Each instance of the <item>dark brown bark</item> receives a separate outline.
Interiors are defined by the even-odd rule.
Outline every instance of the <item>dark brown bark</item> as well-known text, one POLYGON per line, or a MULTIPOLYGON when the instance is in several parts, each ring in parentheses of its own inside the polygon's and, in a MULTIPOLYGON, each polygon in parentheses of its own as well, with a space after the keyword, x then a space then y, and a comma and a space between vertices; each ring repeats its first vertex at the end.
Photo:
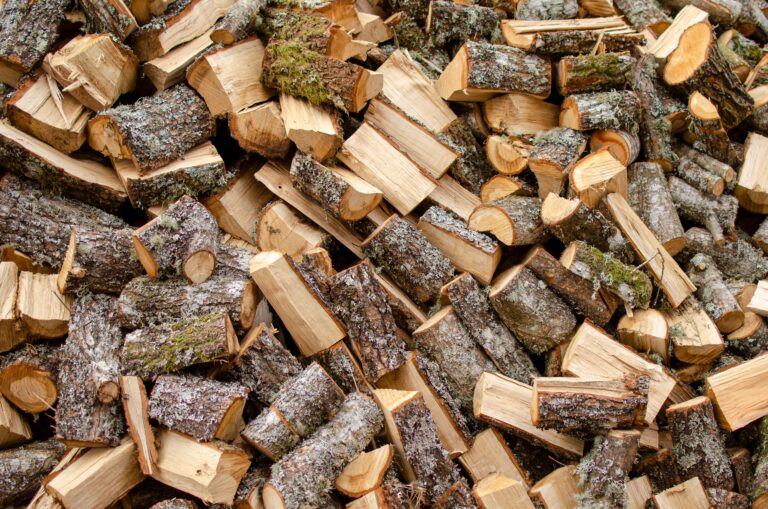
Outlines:
POLYGON ((13 449, 0 451, 0 504, 5 507, 22 505, 37 491, 46 475, 56 466, 65 451, 65 447, 57 441, 52 440, 41 442, 36 442, 13 449))
POLYGON ((645 161, 660 163, 665 170, 670 170, 677 164, 677 157, 672 148, 672 126, 665 108, 662 94, 663 88, 657 75, 655 57, 651 54, 647 54, 637 60, 632 73, 632 84, 640 104, 640 134, 645 161))
POLYGON ((481 188, 495 173, 484 154, 483 149, 478 143, 464 117, 458 117, 437 135, 441 142, 460 154, 451 166, 449 170, 452 176, 463 186, 475 194, 479 193, 481 188))
POLYGON ((711 256, 704 253, 698 253, 690 261, 687 268, 689 278, 697 288, 695 294, 696 298, 700 301, 704 309, 723 333, 730 333, 742 326, 744 320, 744 314, 735 297, 727 287, 722 274, 711 256))
POLYGON ((267 3, 263 0, 237 0, 234 5, 230 8, 227 14, 214 25, 214 30, 211 35, 212 41, 226 45, 232 44, 253 32, 261 19, 261 12, 267 3))
POLYGON ((468 66, 467 87, 514 92, 515 91, 542 97, 549 96, 552 84, 552 71, 549 61, 539 56, 531 54, 519 49, 503 45, 497 45, 470 41, 465 44, 468 66))
POLYGON ((768 501, 768 417, 763 417, 759 423, 759 427, 760 435, 758 443, 758 447, 755 452, 753 460, 754 468, 754 475, 751 487, 750 495, 756 507, 760 507, 768 501))
POLYGON ((628 168, 628 192, 629 204, 653 233, 659 242, 674 256, 685 246, 684 230, 674 205, 663 170, 660 164, 650 163, 635 163, 628 168))
POLYGON ((0 391, 5 398, 22 410, 31 413, 43 412, 51 408, 58 397, 57 381, 61 359, 61 351, 59 347, 43 344, 26 346, 7 354, 0 365, 0 391))
POLYGON ((137 22, 130 10, 122 0, 79 0, 79 4, 83 11, 87 19, 87 24, 88 28, 91 33, 111 33, 121 41, 125 40, 131 32, 137 28, 137 22))
POLYGON ((749 497, 735 492, 715 488, 707 489, 707 498, 709 499, 711 506, 720 509, 750 509, 752 506, 749 497))
POLYGON ((727 277, 741 279, 748 282, 754 282, 768 275, 768 261, 760 250, 738 235, 735 240, 727 240, 721 244, 716 243, 711 234, 702 228, 693 227, 685 232, 687 244, 685 249, 680 255, 680 260, 687 261, 699 252, 711 254, 721 272, 727 277))
POLYGON ((618 508, 625 506, 625 484, 629 479, 628 475, 634 461, 639 445, 640 431, 611 431, 604 437, 597 438, 591 451, 582 459, 577 467, 577 472, 579 476, 579 486, 583 491, 577 495, 577 499, 581 505, 586 506, 618 508))
POLYGON ((500 17, 494 9, 477 5, 467 5, 441 0, 432 0, 429 5, 429 14, 427 18, 426 29, 433 44, 441 48, 447 48, 451 45, 460 45, 468 41, 493 40, 494 36, 500 29, 500 17))
POLYGON ((602 53, 604 54, 592 55, 566 56, 561 59, 558 66, 558 87, 562 96, 578 93, 595 92, 626 88, 630 81, 635 60, 629 53, 602 53))
POLYGON ((645 40, 642 34, 619 34, 603 33, 597 30, 592 31, 582 30, 560 31, 543 32, 538 34, 530 48, 532 52, 539 54, 559 55, 564 54, 590 54, 599 42, 607 52, 631 51, 635 45, 640 44, 645 40))
POLYGON ((434 504, 432 509, 475 509, 478 507, 472 496, 469 488, 464 480, 461 479, 453 484, 434 504))
POLYGON ((69 335, 64 343, 58 377, 59 399, 56 414, 56 438, 70 446, 117 446, 126 430, 119 393, 119 379, 120 373, 119 354, 124 338, 118 322, 117 298, 101 295, 87 295, 77 299, 72 309, 69 335))
POLYGON ((561 126, 569 127, 580 130, 613 129, 625 131, 634 134, 639 131, 640 105, 637 95, 631 91, 617 91, 612 91, 569 95, 562 104, 561 126))
POLYGON ((705 227, 711 234, 716 244, 721 245, 725 242, 725 236, 734 232, 736 215, 739 207, 737 198, 729 195, 722 195, 716 198, 707 196, 677 177, 669 176, 669 190, 676 208, 682 218, 696 223, 705 227))
POLYGON ((636 465, 635 469, 638 473, 648 476, 654 492, 661 492, 683 482, 678 471, 672 452, 668 448, 663 448, 645 457, 636 465))
POLYGON ((748 494, 752 479, 752 461, 749 449, 740 447, 736 448, 730 448, 726 450, 733 469, 736 486, 736 490, 740 493, 744 494, 748 494))

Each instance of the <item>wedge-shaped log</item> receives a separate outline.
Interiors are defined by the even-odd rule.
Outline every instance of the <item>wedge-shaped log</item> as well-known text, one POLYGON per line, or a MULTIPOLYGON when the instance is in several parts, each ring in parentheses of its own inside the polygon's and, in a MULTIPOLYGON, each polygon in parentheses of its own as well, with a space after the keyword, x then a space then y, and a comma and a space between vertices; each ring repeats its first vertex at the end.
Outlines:
POLYGON ((530 489, 528 493, 532 501, 548 508, 567 508, 576 507, 576 495, 578 490, 577 481, 577 475, 575 469, 575 465, 566 465, 555 470, 540 480, 530 489))
POLYGON ((477 434, 471 447, 467 452, 459 457, 459 461, 475 483, 493 474, 498 473, 510 479, 518 481, 527 488, 531 484, 531 480, 516 456, 510 449, 503 436, 496 428, 491 427, 477 434))
MULTIPOLYGON (((529 152, 532 147, 523 141, 500 135, 491 135, 486 138, 485 153, 487 160, 496 171, 504 175, 516 175, 522 173, 529 163, 529 152)), ((481 199, 483 199, 483 194, 481 190, 481 199)), ((493 180, 493 177, 486 182, 493 180)))
POLYGON ((29 272, 21 272, 19 275, 16 305, 16 315, 24 324, 30 336, 42 338, 58 338, 67 334, 71 313, 71 306, 74 300, 71 296, 65 296, 58 290, 55 275, 37 274, 29 272))
MULTIPOLYGON (((255 230, 255 237, 257 248, 266 251, 271 250, 284 252, 290 257, 300 257, 303 253, 315 249, 320 249, 331 244, 331 238, 329 234, 309 222, 306 217, 289 205, 281 200, 273 200, 262 209, 258 217, 255 230)), ((297 196, 302 194, 294 191, 297 196)))
POLYGON ((5 449, 21 445, 32 440, 33 435, 31 429, 24 416, 0 394, 0 447, 5 449))
POLYGON ((587 504, 603 505, 607 507, 623 507, 626 499, 626 484, 639 447, 640 431, 634 430, 612 430, 604 437, 597 437, 592 449, 580 462, 576 469, 579 476, 579 487, 582 491, 579 497, 580 503, 587 504))
POLYGON ((17 321, 16 309, 16 305, 18 290, 19 268, 15 263, 8 261, 0 262, 0 352, 6 352, 11 350, 26 339, 27 332, 22 322, 17 321))
POLYGON ((734 431, 743 427, 755 420, 768 414, 768 404, 754 388, 762 386, 768 378, 768 356, 762 355, 709 376, 705 380, 706 394, 715 406, 715 410, 719 425, 727 431, 734 431))
POLYGON ((64 454, 66 447, 54 440, 35 442, 15 448, 0 451, 0 491, 0 503, 9 506, 23 504, 33 495, 44 479, 54 468, 64 454))
POLYGON ((478 205, 473 211, 468 221, 470 228, 482 232, 490 232, 503 244, 513 246, 534 244, 546 241, 549 234, 542 224, 541 219, 541 210, 542 200, 534 197, 527 197, 510 195, 491 202, 478 205))
POLYGON ((528 163, 531 170, 536 176, 538 184, 538 196, 544 200, 550 192, 559 195, 563 189, 568 176, 572 168, 586 147, 587 139, 585 135, 572 129, 555 127, 535 139, 528 156, 528 163))
POLYGON ((131 438, 137 448, 137 458, 142 472, 146 475, 153 475, 156 469, 157 451, 154 432, 149 422, 147 393, 142 378, 135 376, 120 376, 120 389, 124 414, 131 438))
POLYGON ((18 408, 29 413, 36 413, 43 412, 51 408, 58 398, 57 382, 61 353, 59 348, 41 344, 32 349, 22 348, 8 354, 4 360, 0 369, 0 393, 18 408))
MULTIPOLYGON (((142 71, 159 92, 168 88, 184 80, 188 67, 214 44, 210 36, 210 30, 195 38, 180 45, 164 55, 152 59, 142 65, 142 71)), ((132 6, 139 2, 148 0, 137 0, 137 2, 132 2, 132 6)))
POLYGON ((228 117, 230 133, 237 141, 241 148, 249 152, 253 152, 268 158, 284 159, 288 154, 291 147, 291 141, 288 137, 279 102, 274 100, 235 112, 231 112, 228 117))
POLYGON ((653 308, 644 310, 633 310, 633 317, 626 315, 621 318, 617 326, 617 331, 620 341, 640 352, 653 353, 658 354, 663 360, 665 364, 669 364, 669 325, 667 315, 653 308))
POLYGON ((675 509, 681 507, 689 507, 702 508, 711 507, 706 490, 699 479, 695 477, 657 494, 653 497, 653 501, 656 507, 660 509, 675 509))
POLYGON ((759 170, 768 152, 768 138, 756 133, 749 133, 744 146, 744 161, 738 173, 737 183, 733 194, 738 198, 740 206, 750 211, 761 214, 768 212, 768 194, 765 190, 768 186, 764 173, 759 170))
POLYGON ((394 452, 393 444, 387 444, 369 452, 364 452, 360 454, 346 466, 335 482, 336 489, 345 495, 355 498, 363 496, 381 486, 385 476, 392 463, 394 452))
POLYGON ((261 19, 260 15, 262 10, 265 6, 265 2, 258 0, 234 0, 226 13, 214 26, 211 38, 214 42, 225 45, 229 45, 244 37, 253 30, 255 26, 261 19))
POLYGON ((310 154, 320 162, 336 154, 343 141, 342 130, 336 111, 329 107, 323 106, 317 106, 300 97, 295 97, 286 93, 280 93, 280 101, 281 113, 287 136, 297 147, 300 151, 310 154))
POLYGON ((570 172, 570 191, 588 207, 595 208, 599 205, 602 198, 609 193, 618 193, 626 198, 628 185, 626 167, 613 157, 608 149, 604 148, 596 152, 591 153, 575 163, 570 172))
POLYGON ((560 109, 557 105, 546 102, 538 98, 521 93, 508 93, 488 100, 483 103, 483 116, 490 129, 494 132, 505 133, 511 136, 521 133, 526 134, 536 134, 543 133, 559 126, 559 117, 560 109))

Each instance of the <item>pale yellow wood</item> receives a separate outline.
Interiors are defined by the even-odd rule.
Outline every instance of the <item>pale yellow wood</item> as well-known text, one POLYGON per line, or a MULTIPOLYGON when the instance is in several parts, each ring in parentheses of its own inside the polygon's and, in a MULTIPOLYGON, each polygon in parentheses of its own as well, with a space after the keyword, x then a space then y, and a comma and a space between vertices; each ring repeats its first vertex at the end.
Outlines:
MULTIPOLYGON (((47 492, 45 487, 46 483, 45 480, 27 506, 27 509, 64 509, 63 505, 47 492)), ((88 449, 75 447, 69 449, 47 477, 48 480, 52 479, 54 475, 64 469, 88 449)))
POLYGON ((655 451, 660 449, 660 436, 659 432, 658 427, 654 422, 651 425, 641 430, 640 443, 640 447, 648 449, 655 451))
POLYGON ((529 134, 536 134, 547 131, 559 126, 560 107, 537 98, 518 93, 509 93, 486 101, 483 105, 483 115, 488 126, 493 131, 510 135, 529 134))
POLYGON ((382 411, 385 418, 385 427, 388 439, 392 444, 398 456, 398 460, 402 470, 402 475, 406 482, 414 482, 417 478, 412 466, 408 461, 405 451, 401 433, 394 419, 393 412, 396 412, 399 407, 415 398, 418 398, 420 393, 416 391, 407 391, 392 389, 376 389, 373 394, 375 400, 382 411))
POLYGON ((754 293, 747 306, 747 310, 751 311, 763 317, 768 317, 768 280, 763 280, 758 282, 754 293))
POLYGON ((277 200, 267 205, 261 212, 256 227, 256 245, 260 250, 265 251, 273 250, 283 252, 293 258, 299 257, 302 253, 328 244, 329 238, 327 233, 310 223, 297 211, 282 201, 277 200))
POLYGON ((683 9, 679 11, 672 23, 655 41, 647 46, 647 50, 655 56, 658 61, 665 61, 670 54, 676 49, 683 33, 689 28, 694 25, 708 20, 708 14, 693 5, 686 5, 683 9))
POLYGON ((261 78, 265 47, 258 37, 252 37, 208 53, 194 62, 187 71, 187 81, 204 99, 211 113, 217 117, 230 112, 236 112, 242 109, 267 100, 275 94, 275 90, 263 86, 261 78))
POLYGON ((251 259, 250 266, 251 275, 271 305, 280 317, 304 356, 309 356, 326 349, 345 337, 345 330, 341 323, 314 292, 285 254, 275 251, 266 251, 256 255, 251 259))
POLYGON ((655 309, 634 309, 632 316, 626 315, 621 318, 617 326, 617 331, 620 341, 640 352, 659 354, 667 365, 669 361, 669 326, 665 314, 655 309))
POLYGON ((223 17, 236 0, 198 0, 193 2, 178 15, 172 18, 155 37, 155 51, 159 54, 153 55, 153 58, 167 54, 170 50, 207 32, 219 18, 223 17))
POLYGON ((383 195, 401 214, 405 215, 409 213, 436 189, 437 185, 435 180, 425 173, 410 159, 396 148, 388 138, 366 121, 345 142, 336 156, 359 176, 382 191, 383 195))
POLYGON ((641 147, 641 141, 638 135, 621 130, 613 129, 605 129, 592 132, 589 142, 591 152, 597 152, 602 148, 606 148, 616 160, 626 167, 631 164, 638 158, 641 147))
POLYGON ((625 485, 625 490, 627 497, 627 502, 626 509, 645 509, 646 501, 653 497, 651 483, 646 475, 629 480, 625 485))
POLYGON ((336 118, 336 114, 329 109, 313 105, 304 99, 281 93, 279 99, 282 117, 287 137, 294 142, 300 151, 310 154, 317 160, 322 161, 334 155, 342 143, 342 134, 336 118))
POLYGON ((475 484, 472 491, 472 495, 481 509, 506 509, 510 508, 523 509, 534 509, 534 506, 527 494, 525 486, 517 480, 509 478, 500 473, 493 473, 475 484))
POLYGON ((768 400, 765 396, 764 388, 768 386, 768 355, 762 355, 708 377, 705 382, 706 394, 713 402, 718 420, 721 427, 730 432, 742 428, 751 422, 768 414, 768 400))
POLYGON ((725 349, 725 345, 717 326, 694 296, 690 296, 677 308, 666 312, 666 318, 671 332, 670 337, 674 356, 682 362, 697 364, 706 364, 713 361, 722 354, 725 349))
POLYGON ((156 473, 153 477, 163 483, 200 498, 205 502, 211 504, 232 504, 238 486, 250 464, 249 455, 240 448, 220 442, 212 443, 200 443, 188 436, 163 429, 158 432, 157 437, 159 454, 156 473))
POLYGON ((530 408, 534 389, 530 386, 499 374, 484 372, 479 379, 475 387, 474 398, 474 416, 483 421, 488 422, 509 430, 516 434, 536 440, 552 452, 573 456, 579 456, 583 454, 584 442, 580 439, 550 430, 542 430, 535 427, 532 422, 530 408))
POLYGON ((369 493, 362 497, 351 502, 346 505, 346 509, 390 509, 384 498, 380 490, 376 490, 369 493))
POLYGON ((614 33, 632 33, 633 31, 626 23, 621 16, 609 16, 600 18, 584 18, 564 20, 548 20, 544 21, 532 20, 503 20, 501 25, 502 33, 508 45, 523 49, 528 49, 535 43, 538 33, 543 32, 571 30, 588 31, 600 31, 614 33))
POLYGON ((362 27, 360 33, 356 35, 356 40, 363 41, 367 41, 376 44, 387 41, 393 37, 392 32, 381 17, 377 15, 358 11, 357 15, 362 27))
POLYGON ((95 509, 103 509, 109 507, 144 479, 136 458, 136 445, 126 437, 119 446, 112 448, 92 448, 66 467, 47 483, 45 490, 68 509, 84 508, 95 509))
POLYGON ((528 492, 530 498, 541 505, 545 509, 576 509, 576 503, 575 497, 578 489, 576 468, 573 464, 558 468, 537 482, 528 492))
POLYGON ((481 204, 480 199, 461 185, 449 175, 445 175, 437 180, 437 186, 429 195, 429 199, 444 208, 453 212, 466 221, 467 221, 476 207, 481 204))
POLYGON ((126 422, 130 431, 130 435, 137 448, 137 456, 141 471, 146 475, 154 475, 158 455, 153 431, 148 418, 148 401, 145 387, 141 378, 136 376, 121 376, 120 381, 122 404, 126 422))
POLYGON ((747 137, 744 147, 744 161, 738 173, 737 182, 734 194, 739 200, 739 204, 749 211, 761 214, 768 214, 768 173, 764 171, 764 166, 768 153, 768 137, 752 132, 747 137))
POLYGON ((229 114, 230 133, 238 142, 243 149, 249 152, 254 152, 269 158, 283 158, 287 156, 292 145, 285 128, 279 103, 278 101, 273 100, 229 114))
POLYGON ((211 28, 200 36, 175 48, 166 54, 151 60, 143 64, 142 70, 158 91, 164 90, 184 80, 187 68, 199 56, 214 44, 210 36, 214 29, 211 28))
POLYGON ((5 352, 10 350, 25 339, 21 326, 17 323, 15 310, 17 298, 19 270, 18 266, 14 263, 9 261, 0 262, 0 352, 5 352))
POLYGON ((63 336, 67 333, 70 316, 70 310, 74 302, 74 297, 70 295, 62 295, 57 286, 57 275, 38 274, 27 272, 20 272, 19 277, 18 290, 16 306, 16 314, 24 323, 31 335, 47 338, 55 338, 63 336))
POLYGON ((685 273, 634 211, 623 196, 617 193, 612 193, 605 196, 603 200, 607 205, 615 222, 629 241, 640 258, 666 295, 673 307, 678 307, 696 288, 685 273))
POLYGON ((483 185, 480 190, 480 198, 482 203, 486 204, 498 199, 513 195, 525 196, 527 194, 520 182, 516 177, 501 174, 494 176, 483 185))
POLYGON ((646 360, 630 349, 616 341, 594 325, 584 322, 575 333, 565 353, 562 364, 563 373, 572 376, 613 379, 641 375, 647 376, 650 380, 647 406, 645 420, 647 424, 652 423, 676 384, 675 380, 658 365, 646 360))
MULTIPOLYGON (((522 172, 528 165, 528 158, 531 145, 524 141, 514 139, 498 135, 492 135, 487 137, 485 147, 486 156, 491 165, 500 173, 506 175, 516 175, 522 172)), ((535 171, 533 167, 531 169, 535 171)))
POLYGON ((570 173, 570 179, 571 189, 578 198, 586 205, 591 208, 597 207, 603 197, 608 193, 617 193, 626 198, 628 182, 626 166, 615 159, 608 149, 604 149, 589 154, 575 163, 570 173))
POLYGON ((500 432, 491 426, 477 435, 470 449, 458 458, 460 462, 473 481, 477 482, 495 473, 501 474, 507 478, 518 481, 527 488, 530 482, 525 472, 508 446, 500 432))
POLYGON ((704 487, 697 476, 684 482, 666 490, 654 496, 653 499, 658 509, 710 509, 711 507, 704 487))
POLYGON ((32 431, 24 416, 0 394, 0 449, 8 448, 17 446, 29 441, 32 439, 32 431))
POLYGON ((336 487, 342 494, 355 498, 361 497, 379 487, 383 481, 386 473, 392 462, 394 451, 393 445, 388 444, 368 452, 363 452, 348 464, 337 478, 335 483, 336 487))

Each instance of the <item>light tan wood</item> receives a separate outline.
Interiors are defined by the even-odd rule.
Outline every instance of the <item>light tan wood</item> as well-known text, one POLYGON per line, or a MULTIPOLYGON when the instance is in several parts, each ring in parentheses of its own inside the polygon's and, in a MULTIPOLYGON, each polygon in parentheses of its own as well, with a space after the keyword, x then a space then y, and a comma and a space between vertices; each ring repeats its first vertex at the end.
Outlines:
POLYGON ((509 93, 491 99, 483 103, 483 116, 489 128, 494 132, 505 133, 511 136, 522 134, 538 134, 559 126, 560 106, 520 93, 509 93))
POLYGON ((678 307, 696 288, 685 273, 654 236, 648 228, 632 209, 624 197, 616 193, 612 193, 603 198, 607 205, 615 222, 632 245, 639 257, 666 295, 673 307, 678 307))
POLYGON ((654 496, 653 500, 658 509, 709 509, 711 506, 705 489, 697 476, 684 482, 666 490, 654 496))
POLYGON ((150 476, 154 474, 158 456, 153 429, 150 424, 147 411, 148 407, 148 400, 145 387, 141 378, 136 376, 120 376, 120 385, 123 410, 132 440, 136 446, 137 456, 141 472, 150 476))
POLYGON ((265 157, 282 159, 288 155, 292 145, 286 131, 281 112, 279 102, 273 100, 235 112, 229 113, 229 120, 230 134, 245 151, 257 153, 265 157))
POLYGON ((590 140, 590 148, 592 152, 596 152, 605 147, 617 161, 624 166, 628 166, 636 160, 639 155, 641 146, 641 142, 637 134, 633 134, 625 131, 610 129, 594 131, 591 135, 590 140))
POLYGON ((501 174, 514 175, 521 173, 528 166, 528 158, 530 145, 523 142, 497 135, 492 135, 487 138, 485 146, 485 150, 488 160, 495 169, 501 174))
POLYGON ((739 200, 739 204, 749 211, 761 214, 768 214, 768 175, 762 169, 768 155, 768 138, 759 134, 752 132, 748 136, 744 146, 744 161, 738 173, 737 182, 734 194, 739 200))
POLYGON ((153 16, 158 16, 162 15, 173 1, 174 0, 132 0, 130 3, 130 9, 139 24, 143 25, 149 22, 153 16))
POLYGON ((573 464, 558 468, 537 482, 529 491, 529 496, 533 501, 538 503, 545 509, 573 509, 577 506, 575 497, 578 490, 576 468, 573 464))
POLYGON ((472 495, 481 509, 504 509, 509 508, 530 509, 534 509, 534 506, 527 494, 525 486, 517 480, 509 478, 500 473, 493 473, 475 484, 472 491, 472 495))
POLYGON ((645 420, 647 424, 652 423, 676 384, 675 380, 658 365, 648 361, 627 347, 619 343, 591 323, 585 321, 575 333, 563 357, 562 368, 563 373, 572 376, 611 379, 642 375, 647 376, 650 380, 645 420))
POLYGON ((18 288, 19 268, 15 263, 8 261, 0 262, 0 352, 5 352, 10 350, 25 340, 26 332, 21 322, 18 322, 15 310, 17 298, 18 288))
POLYGON ((725 346, 719 330, 714 322, 694 296, 689 296, 678 308, 666 312, 666 318, 669 325, 673 354, 677 359, 683 362, 695 364, 707 364, 713 361, 723 353, 725 346))
POLYGON ((374 392, 374 398, 382 411, 385 419, 385 427, 388 439, 392 444, 397 454, 403 477, 408 482, 414 482, 417 478, 405 452, 401 434, 392 414, 401 406, 414 398, 420 397, 418 391, 405 391, 393 389, 376 389, 374 392))
POLYGON ((136 445, 126 437, 119 446, 114 448, 92 448, 60 471, 46 484, 46 491, 68 509, 80 508, 103 509, 110 506, 121 498, 130 490, 144 479, 136 458, 136 445))
POLYGON ((249 455, 240 448, 220 442, 212 443, 200 443, 188 436, 163 429, 158 432, 157 439, 159 453, 156 473, 153 477, 163 483, 195 496, 210 504, 232 504, 234 496, 241 479, 245 474, 250 464, 249 455))
POLYGON ((364 12, 358 11, 357 15, 362 27, 360 33, 356 35, 356 40, 370 42, 376 44, 387 41, 393 37, 393 33, 380 16, 364 12))
POLYGON ((44 70, 59 83, 64 91, 69 93, 91 110, 100 111, 111 107, 121 95, 134 89, 137 77, 138 61, 134 55, 124 47, 119 46, 110 35, 103 34, 78 36, 54 53, 48 54, 43 63, 44 70))
POLYGON ((475 483, 493 474, 497 473, 521 483, 526 488, 532 483, 506 443, 500 432, 491 427, 477 434, 471 447, 467 452, 458 457, 459 461, 475 483))
POLYGON ((214 29, 210 29, 201 35, 175 48, 166 54, 149 61, 142 65, 142 70, 158 91, 164 90, 184 80, 188 66, 204 52, 214 44, 210 36, 214 29))
POLYGON ((375 98, 370 101, 364 118, 367 123, 391 139, 394 145, 422 169, 427 174, 437 179, 444 175, 459 155, 456 151, 445 145, 430 131, 417 123, 396 107, 380 99, 375 98))
POLYGON ((412 351, 408 357, 405 363, 397 369, 383 377, 377 382, 377 386, 381 388, 420 392, 434 419, 440 441, 451 457, 456 457, 468 451, 469 445, 467 440, 458 429, 447 408, 436 391, 429 383, 419 368, 415 355, 412 351))
POLYGON ((419 64, 414 61, 403 51, 397 50, 376 70, 384 76, 382 95, 390 102, 430 130, 436 133, 441 132, 457 118, 453 112, 437 93, 431 80, 425 76, 419 64))
POLYGON ((650 499, 653 495, 652 487, 647 476, 642 476, 630 480, 625 485, 625 490, 627 497, 627 509, 645 509, 646 505, 646 501, 650 499))
POLYGON ((0 449, 15 447, 31 440, 32 438, 32 431, 24 416, 0 394, 0 449))
POLYGON ((276 251, 265 251, 254 256, 250 263, 251 275, 271 305, 280 317, 304 356, 310 356, 330 347, 346 335, 342 324, 324 304, 320 296, 316 295, 286 255, 276 251))
POLYGON ((680 38, 687 29, 694 25, 708 20, 708 14, 692 5, 688 5, 679 11, 672 23, 653 43, 649 44, 647 49, 651 53, 660 61, 665 61, 668 56, 676 49, 679 44, 680 38))
POLYGON ((649 449, 655 451, 659 450, 661 448, 660 441, 660 433, 657 425, 654 423, 649 426, 641 430, 641 434, 639 442, 641 448, 649 449))
POLYGON ((502 20, 502 34, 510 46, 528 50, 535 42, 538 33, 544 32, 574 30, 584 31, 598 30, 613 33, 629 33, 633 32, 620 15, 598 18, 586 18, 563 20, 549 20, 545 21, 533 20, 502 20))
POLYGON ((60 503, 51 495, 46 491, 45 484, 53 478, 59 472, 65 468, 84 453, 87 449, 77 448, 70 448, 64 455, 55 467, 51 471, 45 479, 27 506, 27 509, 64 509, 64 506, 60 503))
POLYGON ((608 149, 603 149, 586 156, 575 163, 570 173, 570 183, 572 192, 586 205, 591 208, 598 207, 603 196, 609 193, 617 193, 626 198, 627 194, 627 170, 625 166, 615 159, 608 149))
POLYGON ((343 494, 353 498, 358 498, 365 495, 379 487, 383 481, 384 477, 392 462, 394 451, 393 445, 388 444, 368 452, 363 452, 347 465, 335 481, 336 488, 343 494))
POLYGON ((346 505, 346 509, 390 509, 381 490, 377 489, 358 499, 354 500, 346 505))
POLYGON ((404 154, 383 134, 366 121, 342 145, 337 157, 360 177, 381 190, 385 198, 403 215, 407 215, 428 196, 437 187, 437 183, 409 158, 404 154))
POLYGON ((481 202, 477 196, 463 187, 454 179, 449 175, 445 175, 437 181, 437 187, 429 194, 428 198, 440 206, 453 212, 466 221, 468 220, 474 210, 481 202))
POLYGON ((512 195, 528 196, 529 194, 517 178, 506 175, 495 175, 484 184, 480 190, 480 198, 482 203, 486 203, 512 195))
POLYGON ((32 336, 47 338, 56 338, 66 335, 70 318, 70 309, 74 302, 73 295, 62 295, 57 286, 57 275, 36 274, 22 271, 19 275, 17 300, 16 305, 16 315, 22 320, 32 336))
POLYGON ((256 246, 263 251, 275 250, 285 253, 293 259, 310 250, 327 245, 329 238, 328 234, 307 221, 300 213, 282 201, 275 200, 263 208, 256 224, 256 246))
POLYGON ((633 348, 639 352, 659 354, 666 364, 669 364, 669 325, 665 314, 655 309, 635 309, 632 316, 626 315, 621 318, 617 326, 617 332, 621 342, 633 348))
POLYGON ((758 282, 753 294, 747 306, 747 310, 748 310, 764 317, 768 316, 768 280, 763 280, 758 282))
POLYGON ((577 457, 583 454, 584 442, 580 439, 549 430, 541 430, 535 427, 531 420, 530 407, 534 389, 530 386, 499 374, 484 372, 479 379, 475 387, 474 400, 474 414, 477 419, 494 424, 522 437, 534 440, 552 452, 568 456, 577 457))
POLYGON ((768 383, 768 355, 762 355, 707 377, 705 381, 706 395, 712 400, 720 426, 730 432, 741 428, 753 421, 768 414, 768 399, 764 397, 764 391, 758 389, 766 387, 768 383))
POLYGON ((29 256, 13 248, 13 246, 0 247, 0 259, 13 263, 21 270, 29 272, 48 274, 54 272, 51 268, 36 264, 29 256))
POLYGON ((592 16, 599 17, 615 16, 619 13, 614 5, 613 0, 583 0, 580 4, 585 11, 592 16))
POLYGON ((294 142, 300 151, 310 154, 320 162, 334 155, 342 143, 342 133, 335 114, 329 109, 313 105, 304 99, 282 93, 279 95, 281 112, 287 137, 294 142))
POLYGON ((195 61, 187 70, 187 82, 203 97, 212 115, 218 117, 267 100, 275 94, 274 90, 266 87, 262 84, 261 77, 265 46, 258 37, 252 37, 208 53, 195 61))

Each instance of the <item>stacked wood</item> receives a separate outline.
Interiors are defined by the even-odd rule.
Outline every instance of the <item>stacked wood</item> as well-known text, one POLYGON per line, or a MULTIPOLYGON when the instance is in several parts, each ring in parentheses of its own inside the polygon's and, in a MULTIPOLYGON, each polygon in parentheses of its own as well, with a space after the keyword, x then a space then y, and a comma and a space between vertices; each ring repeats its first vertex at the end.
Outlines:
POLYGON ((560 126, 579 130, 608 129, 617 129, 632 132, 637 132, 640 107, 637 95, 631 91, 612 91, 608 92, 570 94, 562 103, 560 117, 560 126))
POLYGON ((764 203, 766 202, 765 195, 763 191, 762 176, 757 170, 762 159, 764 151, 768 145, 768 139, 761 135, 751 132, 748 136, 744 146, 744 161, 739 172, 734 195, 738 198, 740 206, 752 212, 763 213, 768 209, 764 203))
POLYGON ((558 89, 561 95, 566 96, 571 94, 591 92, 625 88, 632 73, 634 59, 627 53, 605 53, 598 55, 584 55, 563 57, 558 64, 558 89))
POLYGON ((637 44, 641 44, 644 36, 634 32, 620 17, 613 17, 542 21, 506 20, 502 21, 502 32, 508 44, 513 47, 524 49, 540 54, 587 54, 599 45, 609 52, 628 51, 637 44))
POLYGON ((632 73, 633 87, 640 104, 640 135, 642 143, 642 152, 647 161, 658 163, 667 171, 672 169, 677 161, 676 155, 672 148, 672 123, 667 115, 661 95, 665 92, 656 72, 656 65, 654 55, 648 53, 637 60, 632 73))
POLYGON ((712 236, 716 244, 724 244, 726 235, 733 231, 738 207, 738 202, 733 196, 727 195, 716 197, 707 196, 681 179, 670 175, 669 180, 669 190, 678 213, 685 219, 692 221, 705 227, 712 236))

